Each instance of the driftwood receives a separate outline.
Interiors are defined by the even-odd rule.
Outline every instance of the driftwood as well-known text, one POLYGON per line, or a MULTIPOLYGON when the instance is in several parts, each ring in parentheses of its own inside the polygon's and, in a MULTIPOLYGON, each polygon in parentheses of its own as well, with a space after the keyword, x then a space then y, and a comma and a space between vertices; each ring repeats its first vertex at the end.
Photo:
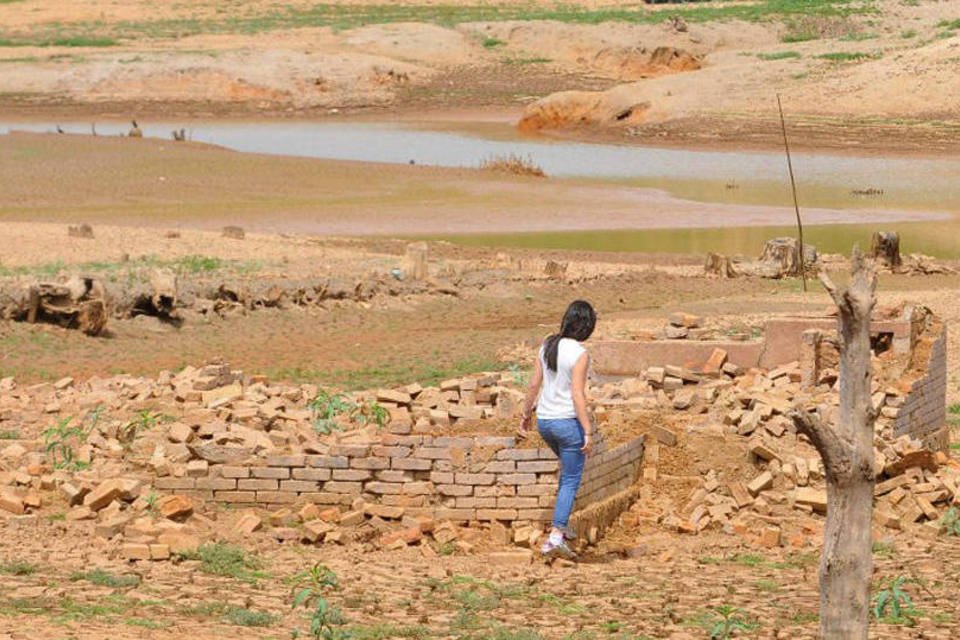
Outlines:
POLYGON ((900 253, 900 241, 899 234, 894 232, 874 232, 872 236, 871 256, 881 265, 888 268, 895 269, 902 265, 902 259, 900 253))
POLYGON ((790 414, 799 432, 807 436, 822 458, 826 476, 828 505, 820 567, 820 637, 827 640, 867 640, 872 564, 872 517, 875 479, 873 438, 875 413, 871 401, 871 368, 870 323, 875 300, 876 275, 855 246, 852 259, 852 274, 848 286, 838 287, 823 273, 820 279, 839 309, 840 367, 840 402, 836 425, 824 422, 816 415, 801 410, 790 414))
POLYGON ((33 323, 47 323, 71 329, 76 329, 93 336, 100 335, 106 327, 108 312, 107 298, 103 286, 93 278, 74 277, 63 281, 55 282, 34 283, 26 286, 6 287, 0 292, 0 317, 9 320, 33 323))
POLYGON ((418 242, 407 245, 403 263, 403 272, 407 279, 417 281, 426 279, 428 276, 428 245, 424 242, 418 242))

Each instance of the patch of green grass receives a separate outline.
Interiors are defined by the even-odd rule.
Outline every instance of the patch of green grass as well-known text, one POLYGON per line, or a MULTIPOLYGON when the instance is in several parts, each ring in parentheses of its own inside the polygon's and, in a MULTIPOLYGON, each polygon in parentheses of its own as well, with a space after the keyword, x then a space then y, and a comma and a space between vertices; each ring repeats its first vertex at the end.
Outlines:
POLYGON ((759 590, 765 592, 776 592, 780 590, 780 585, 775 581, 767 579, 760 579, 755 582, 754 586, 759 590))
POLYGON ((123 621, 124 625, 154 630, 166 628, 168 625, 162 622, 144 618, 128 618, 123 621))
POLYGON ((903 30, 900 35, 902 39, 912 39, 918 35, 916 29, 903 30))
POLYGON ((896 550, 893 543, 879 542, 874 542, 872 548, 873 554, 880 557, 887 558, 893 558, 896 554, 896 550))
POLYGON ((761 556, 756 554, 736 554, 731 558, 731 562, 738 565, 748 567, 755 567, 763 565, 765 563, 765 559, 761 556))
POLYGON ((414 382, 418 382, 426 386, 436 386, 440 381, 482 371, 502 371, 508 366, 499 360, 474 357, 469 357, 446 364, 432 360, 428 363, 424 362, 386 362, 357 369, 341 369, 335 370, 298 367, 289 367, 269 369, 264 372, 271 380, 299 383, 313 383, 340 387, 346 390, 359 390, 377 387, 389 387, 414 382))
POLYGON ((67 597, 59 602, 60 614, 54 618, 63 621, 78 621, 116 616, 126 613, 137 604, 133 601, 121 596, 107 596, 94 602, 80 602, 67 597))
POLYGON ((853 62, 871 59, 876 59, 881 56, 876 54, 861 52, 830 52, 815 56, 816 58, 838 63, 845 62, 853 62))
POLYGON ((498 47, 503 46, 507 43, 495 37, 486 37, 481 43, 484 48, 488 49, 492 49, 498 47))
POLYGON ((960 30, 960 19, 956 19, 954 20, 944 20, 940 21, 937 25, 938 27, 943 28, 947 30, 960 30))
POLYGON ((28 576, 34 574, 37 570, 37 566, 31 563, 19 560, 16 560, 4 563, 0 563, 0 574, 4 574, 18 576, 28 576))
POLYGON ((819 563, 819 555, 815 553, 798 553, 789 555, 784 561, 770 563, 770 566, 775 569, 800 569, 815 566, 819 563))
POLYGON ((952 403, 947 410, 949 414, 954 415, 960 415, 960 403, 952 403))
POLYGON ((269 627, 277 623, 278 617, 267 612, 257 611, 239 607, 231 607, 224 613, 224 619, 229 623, 237 626, 254 627, 269 627))
POLYGON ((251 555, 241 548, 228 544, 216 542, 201 545, 196 552, 184 553, 180 555, 185 559, 201 561, 200 570, 213 575, 228 577, 252 583, 267 576, 261 571, 262 563, 259 558, 251 555))
POLYGON ((98 48, 115 46, 119 43, 114 39, 105 37, 94 37, 78 35, 68 37, 49 39, 39 39, 35 40, 24 38, 12 38, 6 37, 0 38, 0 47, 94 47, 98 48))
POLYGON ((11 440, 20 439, 21 433, 17 430, 11 430, 9 429, 0 431, 0 440, 11 440))
POLYGON ((809 30, 799 30, 797 31, 789 31, 781 37, 781 42, 786 43, 798 43, 820 39, 820 36, 818 32, 809 30))
POLYGON ((819 620, 819 614, 815 612, 797 612, 791 617, 792 622, 797 625, 805 625, 818 622, 819 620))
POLYGON ((102 569, 96 569, 86 572, 72 574, 70 578, 73 581, 79 581, 83 580, 99 586, 104 586, 112 588, 130 588, 138 586, 141 580, 139 576, 131 574, 123 575, 119 575, 108 572, 102 569))
POLYGON ((860 41, 871 40, 879 38, 878 34, 871 32, 850 32, 839 38, 842 41, 860 41))
POLYGON ((771 61, 787 59, 794 59, 801 58, 801 53, 794 51, 780 51, 778 52, 756 54, 758 58, 765 61, 771 61))
POLYGON ((507 57, 501 59, 500 62, 505 65, 515 65, 517 66, 539 64, 544 64, 552 62, 551 58, 537 57, 517 58, 507 57))

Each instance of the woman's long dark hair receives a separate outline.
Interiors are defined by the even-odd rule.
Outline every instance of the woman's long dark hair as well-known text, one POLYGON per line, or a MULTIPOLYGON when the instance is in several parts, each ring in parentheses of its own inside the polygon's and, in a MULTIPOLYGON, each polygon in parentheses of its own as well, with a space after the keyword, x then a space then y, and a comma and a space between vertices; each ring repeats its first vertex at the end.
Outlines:
POLYGON ((596 324, 596 314, 593 308, 587 301, 577 300, 570 304, 564 315, 559 333, 549 336, 544 343, 544 355, 547 366, 551 371, 557 372, 559 343, 562 338, 568 338, 580 341, 587 340, 593 332, 596 324))

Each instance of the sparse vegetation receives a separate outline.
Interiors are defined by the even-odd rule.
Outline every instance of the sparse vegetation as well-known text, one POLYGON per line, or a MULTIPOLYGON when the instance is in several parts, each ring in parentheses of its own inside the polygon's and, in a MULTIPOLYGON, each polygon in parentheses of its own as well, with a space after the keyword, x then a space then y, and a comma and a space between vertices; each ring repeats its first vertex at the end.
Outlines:
POLYGON ((533 162, 532 158, 528 156, 522 156, 515 154, 508 154, 486 158, 481 162, 480 167, 483 170, 505 173, 516 175, 536 177, 546 177, 545 172, 533 162))
POLYGON ((7 429, 5 430, 0 430, 0 440, 14 440, 20 438, 20 431, 11 429, 7 429))
POLYGON ((217 542, 202 544, 196 552, 189 552, 180 554, 184 559, 201 561, 200 570, 209 574, 234 578, 246 582, 253 583, 266 576, 261 570, 264 564, 256 557, 249 554, 241 548, 224 543, 217 542))
POLYGON ((327 434, 341 429, 341 422, 362 426, 369 424, 376 424, 378 429, 382 429, 389 423, 390 417, 389 412, 381 405, 375 401, 355 402, 344 394, 340 393, 332 393, 321 388, 317 395, 308 405, 313 414, 313 421, 314 429, 320 433, 327 434))
POLYGON ((765 61, 772 61, 788 59, 796 59, 802 57, 800 53, 795 51, 780 51, 778 52, 756 54, 758 58, 765 61))
POLYGON ((830 52, 818 55, 815 57, 817 58, 839 63, 844 62, 853 62, 879 58, 878 54, 867 53, 863 52, 830 52))
POLYGON ((951 536, 960 537, 960 510, 956 507, 952 505, 941 518, 940 523, 946 535, 951 536))
POLYGON ((77 471, 87 467, 88 463, 77 459, 74 446, 83 443, 98 419, 94 417, 93 426, 86 430, 82 425, 72 425, 74 419, 71 415, 59 420, 56 424, 43 431, 45 450, 54 468, 77 471))
POLYGON ((99 586, 103 586, 117 589, 124 588, 130 588, 138 586, 141 581, 140 577, 134 574, 118 575, 102 569, 95 569, 90 571, 71 575, 71 581, 86 581, 99 586))
POLYGON ((240 607, 229 607, 224 614, 224 620, 231 624, 238 626, 253 627, 269 627, 275 625, 278 617, 267 612, 258 611, 240 607))
POLYGON ((34 574, 37 570, 36 565, 22 560, 16 560, 8 562, 0 563, 0 574, 4 574, 18 576, 28 576, 34 574))
POLYGON ((482 42, 482 46, 487 49, 491 49, 502 46, 506 44, 505 42, 497 38, 493 37, 486 37, 482 42))

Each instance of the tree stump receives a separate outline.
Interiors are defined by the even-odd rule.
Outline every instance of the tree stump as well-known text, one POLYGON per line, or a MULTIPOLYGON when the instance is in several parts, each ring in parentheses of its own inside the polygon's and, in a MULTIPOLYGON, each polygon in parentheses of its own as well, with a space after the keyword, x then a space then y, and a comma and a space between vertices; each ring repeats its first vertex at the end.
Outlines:
MULTIPOLYGON (((759 259, 760 265, 760 276, 772 278, 778 278, 796 276, 802 276, 799 248, 799 242, 793 237, 781 237, 768 240, 759 259)), ((803 265, 806 270, 811 270, 818 259, 816 248, 808 244, 804 244, 803 265)))
POLYGON ((730 257, 710 252, 707 255, 704 267, 705 275, 715 275, 724 278, 733 278, 740 275, 734 266, 730 257))
POLYGON ((876 275, 872 267, 867 264, 856 246, 852 258, 852 274, 848 286, 838 287, 824 274, 820 273, 820 280, 831 295, 839 310, 840 370, 840 405, 836 424, 825 423, 815 414, 804 411, 792 411, 791 416, 799 432, 807 436, 822 458, 826 476, 828 505, 820 567, 820 637, 826 640, 866 640, 869 622, 870 584, 872 569, 872 517, 875 479, 873 438, 875 413, 871 403, 871 367, 870 322, 875 301, 876 275))
POLYGON ((873 232, 872 239, 871 256, 878 261, 878 263, 888 268, 894 269, 902 266, 902 259, 900 253, 900 243, 899 234, 895 232, 881 232, 873 232))
POLYGON ((404 275, 410 280, 417 281, 425 280, 428 276, 428 246, 426 242, 418 242, 407 245, 404 259, 403 268, 404 275))

